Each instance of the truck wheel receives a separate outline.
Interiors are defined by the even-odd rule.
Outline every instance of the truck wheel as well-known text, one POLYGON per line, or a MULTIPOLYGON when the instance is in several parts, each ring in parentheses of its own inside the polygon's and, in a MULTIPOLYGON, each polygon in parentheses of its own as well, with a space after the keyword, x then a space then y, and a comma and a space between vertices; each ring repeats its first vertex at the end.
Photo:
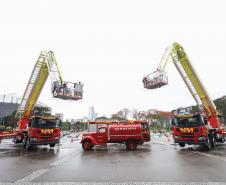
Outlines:
POLYGON ((55 143, 54 143, 50 144, 51 149, 53 147, 55 147, 55 143))
POLYGON ((90 150, 92 147, 91 142, 87 140, 85 140, 84 142, 83 140, 82 147, 85 151, 86 151, 90 150))
POLYGON ((27 138, 28 137, 24 135, 22 142, 23 149, 24 148, 26 148, 27 138))
POLYGON ((185 147, 185 143, 179 143, 180 148, 181 147, 185 147))
POLYGON ((131 150, 132 151, 136 150, 137 146, 137 142, 134 140, 129 140, 126 144, 127 150, 131 150))
POLYGON ((211 147, 210 138, 209 136, 206 137, 206 141, 205 145, 206 149, 210 150, 211 147))
POLYGON ((215 134, 212 134, 211 139, 211 146, 214 147, 216 146, 216 139, 214 135, 215 134))
POLYGON ((14 136, 13 141, 15 144, 21 143, 21 140, 19 140, 15 137, 14 136))
POLYGON ((30 150, 32 147, 31 143, 30 145, 30 140, 27 136, 26 138, 26 144, 25 148, 26 150, 30 150))
POLYGON ((222 136, 221 141, 221 143, 224 143, 225 142, 225 138, 226 137, 222 136))

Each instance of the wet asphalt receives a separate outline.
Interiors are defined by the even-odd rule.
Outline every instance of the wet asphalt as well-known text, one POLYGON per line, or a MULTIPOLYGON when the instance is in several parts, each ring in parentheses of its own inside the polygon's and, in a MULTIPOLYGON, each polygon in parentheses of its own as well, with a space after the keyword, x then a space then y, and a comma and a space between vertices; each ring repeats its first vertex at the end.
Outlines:
POLYGON ((94 150, 85 152, 82 149, 78 139, 72 139, 66 137, 62 139, 61 145, 52 149, 47 146, 37 147, 29 151, 22 149, 20 145, 13 144, 11 140, 2 141, 0 145, 0 182, 5 183, 7 182, 19 184, 45 182, 226 182, 226 144, 219 144, 216 148, 209 151, 202 147, 190 145, 183 148, 176 146, 169 142, 164 137, 160 138, 152 138, 152 142, 139 145, 137 151, 126 151, 124 144, 109 144, 108 147, 96 147, 94 150))

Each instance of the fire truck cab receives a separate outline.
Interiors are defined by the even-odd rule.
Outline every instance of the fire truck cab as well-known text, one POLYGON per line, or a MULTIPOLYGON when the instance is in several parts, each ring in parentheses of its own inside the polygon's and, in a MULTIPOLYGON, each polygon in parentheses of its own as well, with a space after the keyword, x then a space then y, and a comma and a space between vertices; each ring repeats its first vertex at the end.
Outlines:
MULTIPOLYGON (((224 142, 225 140, 223 130, 219 129, 218 129, 216 133, 216 129, 211 128, 211 126, 205 113, 189 113, 181 114, 180 111, 175 111, 177 112, 172 119, 172 125, 174 142, 179 144, 180 147, 184 147, 186 143, 187 144, 192 144, 203 145, 209 148, 212 146, 213 148, 216 144, 216 142, 224 142)), ((222 124, 223 122, 221 115, 217 116, 221 122, 222 124)), ((180 108, 177 110, 181 110, 184 108, 180 108)))
POLYGON ((136 149, 138 144, 142 144, 146 142, 150 141, 150 132, 149 127, 147 122, 143 121, 136 121, 136 122, 132 124, 128 122, 89 122, 89 129, 88 131, 83 133, 81 142, 84 150, 88 150, 92 149, 95 145, 105 145, 108 143, 122 143, 126 144, 126 148, 129 150, 134 150, 136 149))
POLYGON ((17 136, 17 140, 22 140, 22 144, 24 148, 28 149, 35 145, 50 145, 50 147, 53 147, 60 142, 61 129, 60 126, 60 121, 57 117, 53 116, 32 116, 28 123, 28 128, 21 134, 18 130, 17 136))

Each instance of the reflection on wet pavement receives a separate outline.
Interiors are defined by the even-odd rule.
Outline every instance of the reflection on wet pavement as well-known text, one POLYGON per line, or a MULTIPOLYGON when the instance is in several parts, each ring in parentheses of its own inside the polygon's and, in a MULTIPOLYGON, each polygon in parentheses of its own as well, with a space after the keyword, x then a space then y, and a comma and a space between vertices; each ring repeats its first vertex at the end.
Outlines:
POLYGON ((132 182, 141 181, 160 181, 169 182, 179 181, 183 182, 196 181, 200 182, 213 181, 226 181, 226 177, 223 172, 226 171, 226 144, 219 144, 215 149, 207 150, 203 147, 198 146, 188 145, 182 148, 163 138, 153 138, 152 142, 139 145, 136 151, 127 151, 124 144, 108 144, 108 146, 100 146, 96 147, 91 151, 83 151, 79 139, 72 140, 69 138, 63 138, 60 145, 53 148, 46 146, 39 146, 29 151, 24 150, 21 145, 15 145, 8 140, 0 144, 0 178, 2 182, 15 182, 19 183, 36 182, 74 182, 92 182, 94 181, 99 182, 114 181, 121 182, 128 181, 132 182))

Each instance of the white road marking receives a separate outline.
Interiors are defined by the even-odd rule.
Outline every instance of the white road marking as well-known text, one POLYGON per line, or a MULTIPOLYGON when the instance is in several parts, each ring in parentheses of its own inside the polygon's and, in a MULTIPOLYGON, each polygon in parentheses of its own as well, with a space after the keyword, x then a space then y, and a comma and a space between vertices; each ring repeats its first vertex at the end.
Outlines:
POLYGON ((49 171, 51 169, 40 169, 38 170, 37 170, 26 176, 21 179, 20 179, 16 181, 15 182, 15 183, 19 183, 23 184, 23 183, 31 181, 40 176, 49 171))
POLYGON ((48 182, 36 183, 38 182, 33 183, 29 182, 25 183, 24 182, 22 183, 0 183, 0 185, 36 185, 72 185, 226 185, 226 183, 224 182, 117 182, 119 183, 113 182, 48 182))
POLYGON ((17 183, 15 184, 21 183, 23 184, 31 181, 42 175, 55 168, 61 165, 70 159, 75 156, 82 151, 74 152, 73 150, 73 152, 58 160, 52 163, 51 163, 49 168, 41 169, 34 171, 30 174, 14 182, 17 183))

